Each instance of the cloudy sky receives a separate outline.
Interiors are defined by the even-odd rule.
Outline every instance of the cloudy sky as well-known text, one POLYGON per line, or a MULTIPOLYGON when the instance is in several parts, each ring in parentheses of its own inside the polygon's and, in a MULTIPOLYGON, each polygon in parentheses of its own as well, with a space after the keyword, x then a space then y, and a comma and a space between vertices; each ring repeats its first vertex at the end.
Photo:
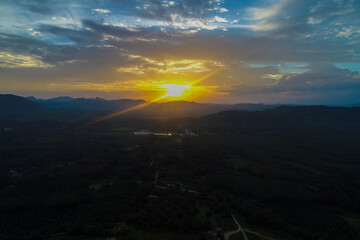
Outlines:
POLYGON ((360 1, 354 0, 160 0, 0 0, 0 93, 12 93, 24 96, 49 97, 64 95, 76 97, 131 98, 154 99, 164 94, 164 84, 194 84, 184 100, 227 103, 244 102, 319 104, 345 104, 360 103, 360 1))

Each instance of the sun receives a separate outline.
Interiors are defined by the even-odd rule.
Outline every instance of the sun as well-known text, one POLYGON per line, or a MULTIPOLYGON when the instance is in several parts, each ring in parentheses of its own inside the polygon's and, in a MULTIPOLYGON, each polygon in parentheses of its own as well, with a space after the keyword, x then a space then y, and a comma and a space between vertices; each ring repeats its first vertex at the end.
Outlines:
POLYGON ((167 93, 166 93, 165 97, 169 96, 170 97, 179 97, 183 95, 186 90, 190 89, 191 86, 189 85, 171 84, 166 84, 162 86, 162 87, 166 89, 167 93))

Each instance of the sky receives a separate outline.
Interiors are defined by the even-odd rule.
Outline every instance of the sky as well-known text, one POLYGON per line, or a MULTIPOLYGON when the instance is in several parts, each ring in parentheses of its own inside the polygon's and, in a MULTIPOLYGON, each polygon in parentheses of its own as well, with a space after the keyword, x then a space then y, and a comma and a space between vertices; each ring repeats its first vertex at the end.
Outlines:
POLYGON ((360 103, 360 1, 354 0, 145 0, 0 0, 0 93, 8 93, 45 98, 60 96, 85 97, 100 97, 108 99, 130 98, 151 101, 165 95, 168 91, 167 86, 186 85, 184 94, 166 100, 182 100, 219 103, 279 103, 343 105, 360 103))

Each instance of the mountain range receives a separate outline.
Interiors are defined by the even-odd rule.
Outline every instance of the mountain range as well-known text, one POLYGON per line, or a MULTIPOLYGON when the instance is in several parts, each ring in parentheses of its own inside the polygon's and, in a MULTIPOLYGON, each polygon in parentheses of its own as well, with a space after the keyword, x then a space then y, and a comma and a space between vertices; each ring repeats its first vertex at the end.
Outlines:
MULTIPOLYGON (((259 111, 273 108, 280 105, 250 104, 208 104, 183 101, 170 101, 172 102, 157 103, 153 103, 141 110, 146 116, 154 112, 161 115, 176 116, 200 116, 226 110, 238 110, 259 111)), ((30 100, 41 104, 48 107, 49 109, 60 110, 88 111, 95 112, 106 112, 108 111, 113 112, 120 111, 127 108, 146 103, 144 100, 122 99, 112 100, 107 100, 100 98, 73 98, 65 96, 46 99, 40 99, 33 97, 26 97, 30 100)))
POLYGON ((337 107, 315 106, 276 105, 254 104, 217 104, 199 103, 184 101, 178 101, 159 103, 153 103, 146 105, 146 101, 129 99, 107 100, 99 98, 73 98, 65 96, 47 99, 40 99, 33 97, 26 98, 9 94, 0 94, 0 119, 38 119, 51 118, 56 119, 59 117, 81 115, 95 117, 93 116, 105 115, 117 112, 144 104, 145 106, 124 114, 125 117, 136 118, 155 118, 159 119, 174 118, 199 118, 196 122, 201 125, 208 126, 214 124, 218 127, 240 125, 248 127, 257 126, 282 126, 289 125, 293 126, 306 124, 319 125, 326 123, 347 123, 352 125, 360 120, 360 108, 356 107, 337 107))
MULTIPOLYGON (((173 102, 152 103, 142 108, 127 113, 126 116, 137 117, 175 118, 182 117, 200 117, 206 115, 228 110, 260 111, 274 108, 281 105, 249 104, 251 103, 233 104, 219 104, 199 103, 184 101, 171 101, 173 102)), ((65 96, 47 99, 40 99, 33 97, 27 97, 26 99, 38 104, 40 104, 49 110, 56 111, 70 111, 81 112, 104 113, 108 113, 117 112, 146 103, 144 100, 122 99, 112 100, 107 100, 100 98, 73 98, 65 96)), ((0 102, 1 100, 1 94, 0 96, 0 102)))

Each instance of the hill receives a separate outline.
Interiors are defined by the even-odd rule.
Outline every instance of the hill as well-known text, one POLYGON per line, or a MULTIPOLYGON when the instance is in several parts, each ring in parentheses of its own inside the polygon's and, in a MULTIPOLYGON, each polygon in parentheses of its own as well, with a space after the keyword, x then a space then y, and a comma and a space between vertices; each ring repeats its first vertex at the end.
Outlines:
POLYGON ((32 120, 40 117, 44 117, 49 114, 49 110, 43 105, 29 100, 23 97, 18 96, 9 94, 0 94, 0 119, 14 119, 25 120, 30 119, 32 120))
POLYGON ((33 110, 37 110, 44 109, 42 105, 29 100, 25 98, 10 94, 0 94, 0 111, 6 111, 33 110))
MULTIPOLYGON (((293 107, 284 106, 262 111, 224 111, 197 118, 164 119, 134 118, 113 119, 92 124, 82 122, 101 113, 54 111, 46 112, 46 117, 55 120, 35 121, 0 121, 0 191, 1 205, 0 224, 2 228, 0 239, 73 239, 106 238, 114 234, 114 229, 123 229, 119 239, 170 239, 187 240, 204 239, 203 234, 220 227, 226 231, 235 229, 231 214, 236 217, 252 239, 254 231, 274 239, 302 240, 307 239, 358 239, 360 199, 360 173, 358 138, 360 131, 360 108, 345 108, 318 106, 305 106, 293 107), (134 135, 134 131, 143 129, 173 134, 169 135, 134 135)), ((222 109, 220 105, 185 102, 155 103, 136 113, 150 116, 198 114, 222 109)), ((21 107, 24 99, 15 98, 9 103, 21 107)), ((73 99, 62 98, 57 100, 67 102, 73 99)))
POLYGON ((211 114, 217 113, 222 111, 231 110, 236 110, 241 111, 245 110, 250 111, 260 111, 274 108, 276 105, 252 104, 219 104, 199 103, 184 101, 171 101, 173 102, 159 103, 154 103, 138 112, 141 114, 150 117, 174 118, 193 117, 200 117, 211 114))
POLYGON ((47 99, 38 99, 34 97, 29 97, 27 98, 35 102, 40 103, 46 106, 50 109, 57 110, 73 111, 86 112, 110 112, 119 111, 131 107, 142 104, 146 102, 143 100, 122 99, 114 100, 107 100, 99 98, 73 98, 65 96, 53 98, 47 99))
MULTIPOLYGON (((135 111, 128 112, 125 116, 130 117, 165 118, 199 117, 227 110, 236 110, 259 111, 270 109, 280 105, 250 104, 246 103, 238 104, 218 104, 198 103, 186 101, 170 101, 172 102, 156 103, 152 103, 143 108, 138 109, 135 111)), ((116 112, 142 104, 147 102, 143 100, 124 99, 110 100, 99 98, 73 98, 65 96, 46 99, 38 99, 34 97, 28 97, 29 100, 39 103, 53 110, 59 110, 81 112, 116 112)))
POLYGON ((202 117, 202 118, 195 120, 195 125, 209 128, 218 127, 222 127, 222 130, 227 130, 232 131, 236 129, 255 128, 290 128, 294 129, 301 128, 311 128, 325 127, 338 128, 355 127, 359 126, 360 120, 360 108, 356 107, 349 108, 345 107, 308 106, 307 106, 282 106, 269 110, 253 112, 247 111, 226 111, 202 117))

